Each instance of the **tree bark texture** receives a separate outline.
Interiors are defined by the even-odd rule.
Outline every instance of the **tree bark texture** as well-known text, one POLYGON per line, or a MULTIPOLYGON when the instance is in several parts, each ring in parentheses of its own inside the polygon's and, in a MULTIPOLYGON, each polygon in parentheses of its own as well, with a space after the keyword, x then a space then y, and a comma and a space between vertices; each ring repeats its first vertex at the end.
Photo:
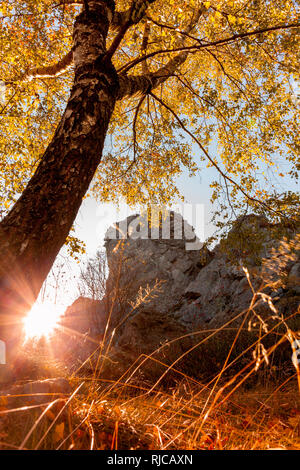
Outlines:
POLYGON ((68 102, 60 123, 33 176, 22 194, 10 212, 0 223, 0 242, 1 250, 0 273, 0 338, 6 342, 9 356, 13 356, 15 346, 21 333, 22 318, 36 299, 40 289, 50 269, 70 230, 87 189, 100 162, 106 133, 114 107, 119 87, 117 75, 111 61, 105 59, 107 32, 114 13, 114 1, 94 0, 88 2, 88 8, 77 16, 74 27, 73 59, 75 68, 75 78, 68 102))

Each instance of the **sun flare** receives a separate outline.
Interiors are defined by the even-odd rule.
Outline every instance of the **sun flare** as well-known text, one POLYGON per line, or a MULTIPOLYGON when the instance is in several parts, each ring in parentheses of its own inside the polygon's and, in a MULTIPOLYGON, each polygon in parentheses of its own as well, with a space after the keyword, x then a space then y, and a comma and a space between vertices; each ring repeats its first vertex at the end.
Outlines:
POLYGON ((49 337, 53 333, 55 329, 58 325, 59 320, 63 313, 63 308, 57 305, 49 303, 35 303, 29 312, 24 320, 24 326, 26 339, 34 338, 49 337))

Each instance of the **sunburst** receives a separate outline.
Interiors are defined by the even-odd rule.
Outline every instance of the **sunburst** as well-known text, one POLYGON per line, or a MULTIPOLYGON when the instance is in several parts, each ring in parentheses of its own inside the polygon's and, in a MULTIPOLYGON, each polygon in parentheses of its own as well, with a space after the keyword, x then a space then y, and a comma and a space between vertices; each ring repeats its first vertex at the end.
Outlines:
POLYGON ((58 326, 60 318, 63 314, 64 307, 55 304, 47 303, 42 303, 36 302, 28 313, 24 320, 24 325, 25 335, 27 340, 31 338, 39 338, 44 337, 49 338, 54 331, 58 326))

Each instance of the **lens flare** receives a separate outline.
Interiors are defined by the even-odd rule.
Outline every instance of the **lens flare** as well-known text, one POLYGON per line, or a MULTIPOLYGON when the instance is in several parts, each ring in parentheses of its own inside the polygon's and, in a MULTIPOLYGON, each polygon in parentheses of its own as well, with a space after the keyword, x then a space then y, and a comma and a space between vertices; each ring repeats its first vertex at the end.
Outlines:
POLYGON ((59 306, 55 304, 47 303, 35 303, 31 309, 28 313, 24 320, 24 326, 26 339, 34 338, 49 337, 54 331, 57 328, 60 317, 63 315, 63 307, 59 306))

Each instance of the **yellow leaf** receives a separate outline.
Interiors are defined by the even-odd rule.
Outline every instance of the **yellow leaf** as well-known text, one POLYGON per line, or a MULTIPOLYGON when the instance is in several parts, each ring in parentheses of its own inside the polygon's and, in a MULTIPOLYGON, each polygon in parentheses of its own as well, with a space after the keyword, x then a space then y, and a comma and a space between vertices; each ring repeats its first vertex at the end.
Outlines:
POLYGON ((237 19, 236 17, 230 14, 228 16, 228 21, 231 23, 236 23, 237 19))

